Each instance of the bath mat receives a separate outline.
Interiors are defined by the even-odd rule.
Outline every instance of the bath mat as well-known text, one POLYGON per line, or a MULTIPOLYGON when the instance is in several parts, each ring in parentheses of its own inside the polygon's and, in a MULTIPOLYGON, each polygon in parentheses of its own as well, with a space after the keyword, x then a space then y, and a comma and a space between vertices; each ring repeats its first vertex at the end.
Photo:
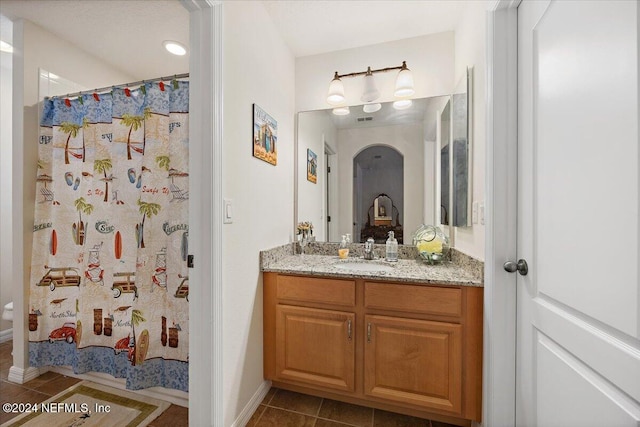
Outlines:
POLYGON ((31 412, 23 414, 4 423, 0 427, 15 427, 19 426, 32 427, 125 427, 145 427, 171 405, 167 402, 139 395, 129 391, 120 390, 87 381, 82 381, 43 402, 20 408, 21 411, 30 410, 31 412))

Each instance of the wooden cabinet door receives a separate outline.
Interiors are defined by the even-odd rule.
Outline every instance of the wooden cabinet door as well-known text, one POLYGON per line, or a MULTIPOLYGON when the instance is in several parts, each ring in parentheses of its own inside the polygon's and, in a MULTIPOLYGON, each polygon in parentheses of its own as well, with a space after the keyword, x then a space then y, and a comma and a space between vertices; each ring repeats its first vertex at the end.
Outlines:
POLYGON ((461 412, 462 353, 461 348, 462 326, 458 324, 372 315, 366 315, 365 319, 364 384, 366 395, 409 404, 449 411, 457 414, 461 412))
POLYGON ((281 380, 289 380, 346 391, 354 391, 355 334, 355 314, 344 312, 284 305, 276 305, 276 377, 281 380))

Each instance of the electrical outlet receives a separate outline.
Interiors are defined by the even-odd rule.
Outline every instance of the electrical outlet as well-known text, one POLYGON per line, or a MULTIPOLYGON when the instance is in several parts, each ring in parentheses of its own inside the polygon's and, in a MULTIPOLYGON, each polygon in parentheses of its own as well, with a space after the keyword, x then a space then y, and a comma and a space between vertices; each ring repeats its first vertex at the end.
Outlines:
POLYGON ((479 212, 480 224, 484 225, 485 223, 485 207, 484 202, 480 202, 479 207, 479 212))
POLYGON ((472 204, 472 222, 473 224, 477 224, 478 222, 478 202, 476 201, 475 200, 472 204))

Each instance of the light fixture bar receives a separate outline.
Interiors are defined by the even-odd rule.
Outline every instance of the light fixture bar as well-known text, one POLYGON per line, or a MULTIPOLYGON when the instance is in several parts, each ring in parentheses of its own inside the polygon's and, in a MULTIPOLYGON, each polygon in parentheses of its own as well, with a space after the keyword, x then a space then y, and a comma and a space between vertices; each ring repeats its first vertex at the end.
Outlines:
POLYGON ((336 73, 333 78, 352 77, 361 76, 366 75, 370 73, 374 73, 385 72, 396 70, 402 70, 407 69, 406 61, 403 61, 402 66, 392 67, 388 67, 379 69, 371 70, 369 66, 366 71, 359 72, 355 72, 346 74, 338 74, 336 70, 336 73))

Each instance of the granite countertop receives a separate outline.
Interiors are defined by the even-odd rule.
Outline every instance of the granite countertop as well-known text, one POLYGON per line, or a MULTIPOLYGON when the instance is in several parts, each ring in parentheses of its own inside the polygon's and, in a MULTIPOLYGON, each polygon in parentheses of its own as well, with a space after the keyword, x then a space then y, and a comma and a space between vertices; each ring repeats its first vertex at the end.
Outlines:
POLYGON ((314 251, 310 254, 294 254, 295 249, 294 245, 287 245, 261 252, 261 270, 267 272, 341 278, 358 278, 402 282, 434 284, 457 286, 468 286, 483 287, 482 272, 483 268, 473 264, 482 262, 473 259, 465 260, 461 257, 452 256, 453 261, 447 261, 437 265, 429 265, 415 258, 407 257, 394 262, 388 262, 380 258, 372 261, 363 259, 358 252, 346 259, 341 259, 336 255, 325 254, 333 248, 314 251), (374 272, 345 269, 337 266, 357 262, 375 263, 392 267, 390 272, 384 271, 374 272))

